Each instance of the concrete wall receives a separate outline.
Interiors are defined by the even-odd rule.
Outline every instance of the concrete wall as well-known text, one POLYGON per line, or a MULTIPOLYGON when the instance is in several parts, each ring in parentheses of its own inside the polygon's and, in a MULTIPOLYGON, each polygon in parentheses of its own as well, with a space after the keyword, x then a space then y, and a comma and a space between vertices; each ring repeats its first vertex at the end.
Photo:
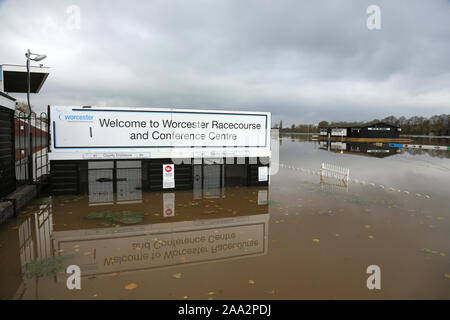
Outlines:
POLYGON ((29 202, 35 198, 37 194, 37 185, 26 185, 19 188, 15 191, 2 199, 3 200, 0 204, 0 224, 4 223, 8 219, 12 217, 26 206, 28 202, 29 202))

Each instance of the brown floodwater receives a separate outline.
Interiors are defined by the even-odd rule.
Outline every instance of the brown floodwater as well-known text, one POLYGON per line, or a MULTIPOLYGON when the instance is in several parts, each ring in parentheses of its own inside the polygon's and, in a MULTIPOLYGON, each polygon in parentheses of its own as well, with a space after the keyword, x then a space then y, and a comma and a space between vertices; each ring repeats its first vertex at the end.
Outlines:
POLYGON ((396 149, 383 152, 374 146, 355 146, 351 152, 337 150, 300 136, 286 136, 281 138, 279 172, 272 176, 268 187, 215 187, 204 191, 146 192, 122 185, 115 194, 97 189, 86 195, 62 196, 43 195, 24 209, 19 215, 0 228, 0 298, 5 299, 450 299, 450 201, 449 192, 450 172, 449 151, 435 151, 396 149), (350 180, 348 184, 332 179, 321 179, 318 172, 322 162, 350 168, 350 180), (65 267, 77 264, 81 269, 81 290, 67 290, 65 267), (368 290, 366 268, 375 264, 381 269, 381 290, 368 290), (48 275, 35 275, 37 262, 60 259, 61 269, 48 275))

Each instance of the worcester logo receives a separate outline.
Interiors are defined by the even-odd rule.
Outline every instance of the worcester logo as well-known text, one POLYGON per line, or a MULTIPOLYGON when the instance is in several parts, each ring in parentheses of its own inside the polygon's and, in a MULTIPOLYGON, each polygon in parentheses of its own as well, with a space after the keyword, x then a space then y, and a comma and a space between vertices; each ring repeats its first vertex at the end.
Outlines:
POLYGON ((94 117, 93 115, 81 114, 60 114, 59 116, 59 120, 64 121, 93 121, 94 117))

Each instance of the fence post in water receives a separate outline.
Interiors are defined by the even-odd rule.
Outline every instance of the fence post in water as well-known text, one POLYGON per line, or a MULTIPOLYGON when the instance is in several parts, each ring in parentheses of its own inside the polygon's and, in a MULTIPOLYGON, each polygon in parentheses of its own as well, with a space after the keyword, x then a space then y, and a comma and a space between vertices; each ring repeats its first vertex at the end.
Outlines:
POLYGON ((349 168, 346 168, 335 165, 322 163, 321 166, 320 170, 320 174, 321 182, 323 181, 323 176, 333 178, 337 180, 341 180, 347 187, 349 180, 349 168))

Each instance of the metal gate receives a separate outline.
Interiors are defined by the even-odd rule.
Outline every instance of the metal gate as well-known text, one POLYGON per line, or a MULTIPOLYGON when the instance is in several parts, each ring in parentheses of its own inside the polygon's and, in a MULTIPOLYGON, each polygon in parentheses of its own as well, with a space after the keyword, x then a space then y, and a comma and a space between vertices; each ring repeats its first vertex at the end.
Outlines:
POLYGON ((0 106, 0 198, 4 197, 15 190, 19 186, 25 184, 43 184, 47 182, 49 175, 48 149, 49 145, 49 123, 47 113, 43 112, 38 116, 34 112, 29 115, 23 112, 6 108, 0 106))
POLYGON ((32 111, 31 116, 29 116, 23 112, 16 112, 14 119, 15 135, 15 173, 17 185, 26 184, 39 184, 46 183, 50 174, 48 157, 49 139, 49 121, 47 113, 43 112, 38 115, 32 111))

